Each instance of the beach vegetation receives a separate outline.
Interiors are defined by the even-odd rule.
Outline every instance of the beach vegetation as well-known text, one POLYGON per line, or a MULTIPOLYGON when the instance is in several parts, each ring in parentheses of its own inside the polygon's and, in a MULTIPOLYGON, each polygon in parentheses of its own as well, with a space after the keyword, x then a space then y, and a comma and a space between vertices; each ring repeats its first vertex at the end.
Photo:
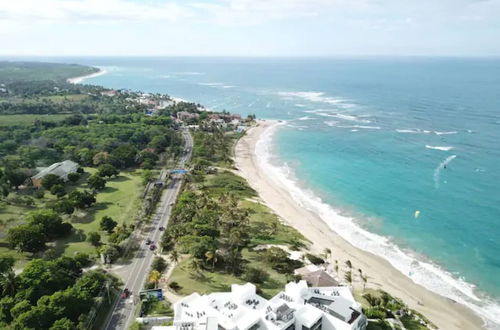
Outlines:
POLYGON ((305 256, 312 264, 317 265, 321 265, 325 263, 325 261, 324 259, 320 257, 310 253, 306 253, 305 256))

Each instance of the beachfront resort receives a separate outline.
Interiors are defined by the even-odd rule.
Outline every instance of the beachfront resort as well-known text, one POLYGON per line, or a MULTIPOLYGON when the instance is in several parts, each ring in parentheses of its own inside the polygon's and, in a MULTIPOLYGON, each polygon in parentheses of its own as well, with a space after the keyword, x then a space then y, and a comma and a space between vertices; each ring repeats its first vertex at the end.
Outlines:
POLYGON ((296 329, 309 330, 360 330, 366 328, 367 320, 362 311, 361 305, 355 301, 349 287, 309 287, 306 281, 289 282, 282 291, 268 300, 259 295, 254 284, 248 283, 242 285, 232 284, 230 292, 219 292, 202 295, 195 293, 183 298, 174 305, 175 314, 172 326, 158 326, 152 328, 155 330, 255 330, 259 329, 280 330, 292 330, 296 329))

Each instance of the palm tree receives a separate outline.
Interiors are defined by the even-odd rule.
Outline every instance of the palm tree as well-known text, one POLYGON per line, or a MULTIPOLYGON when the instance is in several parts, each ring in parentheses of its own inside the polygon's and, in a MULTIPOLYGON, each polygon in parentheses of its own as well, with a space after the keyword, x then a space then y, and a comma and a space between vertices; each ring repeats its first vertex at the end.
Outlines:
POLYGON ((216 251, 207 251, 205 254, 205 255, 207 262, 210 261, 212 261, 212 271, 214 271, 215 265, 215 264, 217 261, 217 255, 216 251))
POLYGON ((335 260, 335 264, 334 268, 338 276, 339 267, 338 264, 338 260, 335 260))
POLYGON ((365 290, 368 278, 366 275, 362 275, 363 286, 363 290, 365 290))
POLYGON ((200 265, 199 260, 195 258, 191 258, 191 262, 190 260, 188 267, 195 273, 199 273, 198 272, 200 269, 200 265))
POLYGON ((351 286, 352 282, 352 271, 347 271, 344 275, 344 278, 351 286))
POLYGON ((380 305, 380 299, 376 297, 369 293, 367 293, 363 295, 363 297, 368 303, 371 307, 375 307, 380 305))
POLYGON ((13 296, 15 295, 17 287, 17 281, 16 277, 15 272, 11 270, 11 271, 4 273, 2 277, 0 279, 0 286, 2 289, 2 296, 8 295, 13 296))
POLYGON ((326 247, 323 251, 323 252, 325 259, 328 259, 332 252, 331 253, 331 249, 327 248, 326 247))
POLYGON ((150 283, 154 283, 155 287, 156 289, 158 285, 158 283, 161 277, 161 273, 158 271, 156 270, 152 270, 149 276, 149 281, 150 283))
POLYGON ((344 263, 350 268, 348 269, 352 270, 352 264, 350 260, 348 260, 344 263))
POLYGON ((170 253, 170 260, 175 263, 177 263, 179 260, 179 255, 177 251, 178 250, 173 249, 170 253))

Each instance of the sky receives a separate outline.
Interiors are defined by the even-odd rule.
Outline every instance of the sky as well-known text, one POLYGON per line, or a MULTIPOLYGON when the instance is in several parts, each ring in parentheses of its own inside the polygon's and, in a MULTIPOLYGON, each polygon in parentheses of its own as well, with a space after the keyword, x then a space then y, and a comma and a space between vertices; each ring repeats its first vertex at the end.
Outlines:
POLYGON ((0 0, 0 55, 53 56, 316 56, 397 56, 401 55, 434 56, 500 56, 500 0, 0 0))

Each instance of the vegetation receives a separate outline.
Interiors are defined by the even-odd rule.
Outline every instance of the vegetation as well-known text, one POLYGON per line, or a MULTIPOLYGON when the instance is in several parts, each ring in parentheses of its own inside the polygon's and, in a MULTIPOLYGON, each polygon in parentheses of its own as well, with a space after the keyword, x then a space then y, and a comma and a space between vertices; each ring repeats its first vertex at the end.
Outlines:
POLYGON ((2 297, 0 301, 0 328, 7 329, 81 329, 86 327, 88 320, 88 314, 95 303, 102 299, 103 289, 106 285, 111 289, 118 284, 116 279, 101 271, 94 271, 82 272, 82 267, 90 265, 88 256, 80 255, 74 258, 64 257, 48 261, 36 259, 28 263, 24 269, 19 275, 15 275, 13 268, 14 258, 0 257, 0 286, 2 290, 2 297))

